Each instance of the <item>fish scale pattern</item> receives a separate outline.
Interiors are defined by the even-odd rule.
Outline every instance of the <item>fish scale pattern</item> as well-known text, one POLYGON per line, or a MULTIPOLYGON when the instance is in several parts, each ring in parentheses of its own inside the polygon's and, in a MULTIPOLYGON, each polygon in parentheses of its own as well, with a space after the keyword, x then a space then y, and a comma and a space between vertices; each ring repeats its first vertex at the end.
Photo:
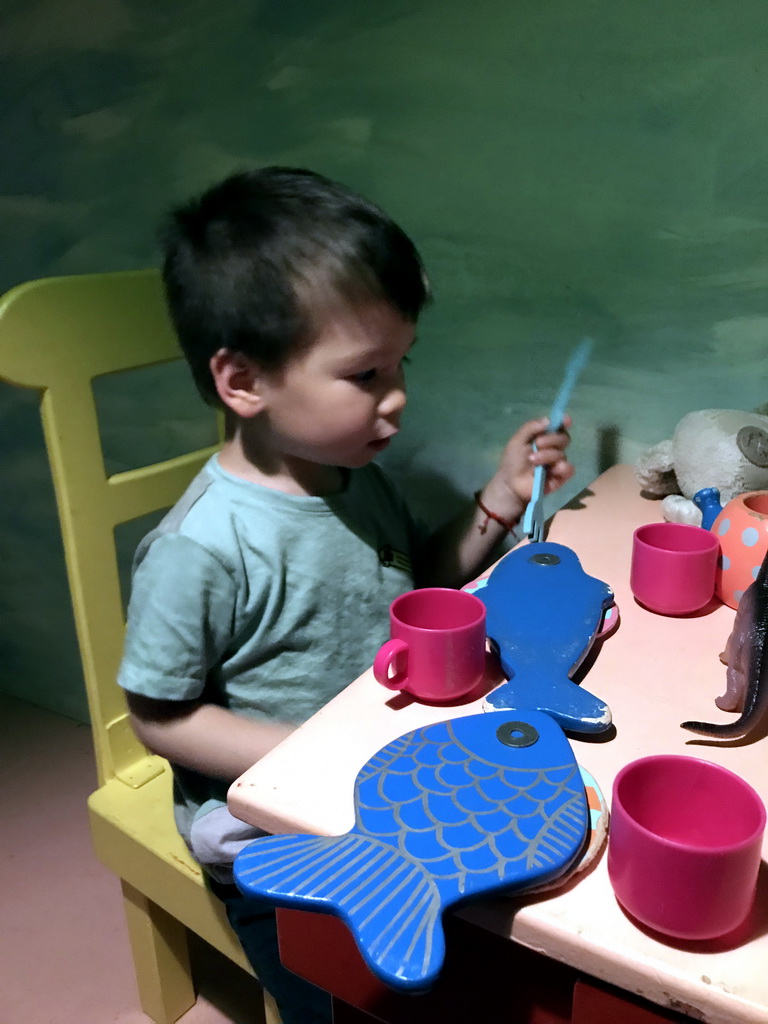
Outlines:
POLYGON ((484 713, 425 726, 388 743, 361 768, 355 783, 355 827, 347 834, 334 837, 283 835, 258 838, 236 857, 235 879, 243 891, 278 904, 335 913, 347 923, 370 969, 389 985, 414 992, 431 986, 444 960, 443 912, 451 905, 488 893, 520 891, 552 881, 567 871, 580 852, 588 829, 588 808, 581 774, 565 735, 550 716, 531 710, 510 723, 508 713, 484 713), (518 745, 514 737, 527 733, 530 742, 518 745))
POLYGON ((456 897, 474 891, 488 874, 502 880, 514 864, 526 870, 555 864, 584 833, 584 794, 580 772, 574 761, 548 767, 513 768, 478 754, 456 739, 452 722, 443 722, 413 732, 386 746, 366 764, 357 779, 357 827, 382 840, 392 839, 403 856, 428 866, 433 877, 456 882, 456 897))

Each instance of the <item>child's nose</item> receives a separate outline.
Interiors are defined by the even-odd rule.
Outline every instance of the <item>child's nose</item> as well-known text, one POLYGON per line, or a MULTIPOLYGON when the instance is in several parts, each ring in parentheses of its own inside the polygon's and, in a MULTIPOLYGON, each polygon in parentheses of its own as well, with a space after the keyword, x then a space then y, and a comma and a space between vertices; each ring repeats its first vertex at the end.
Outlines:
POLYGON ((378 411, 382 417, 387 418, 398 415, 402 412, 406 404, 407 399, 404 385, 401 383, 389 388, 379 403, 378 411))

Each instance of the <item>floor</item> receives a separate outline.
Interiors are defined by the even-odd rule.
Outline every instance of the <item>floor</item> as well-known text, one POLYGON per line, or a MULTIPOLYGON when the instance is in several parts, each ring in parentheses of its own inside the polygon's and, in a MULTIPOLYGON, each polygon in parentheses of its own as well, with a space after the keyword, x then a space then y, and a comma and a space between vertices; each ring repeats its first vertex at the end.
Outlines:
MULTIPOLYGON (((151 1024, 139 1007, 118 882, 95 858, 91 851, 85 798, 96 785, 89 727, 14 699, 0 696, 0 971, 0 1020, 5 1024, 151 1024)), ((199 940, 192 949, 199 994, 197 1004, 181 1018, 179 1024, 262 1024, 261 993, 254 980, 199 940)))

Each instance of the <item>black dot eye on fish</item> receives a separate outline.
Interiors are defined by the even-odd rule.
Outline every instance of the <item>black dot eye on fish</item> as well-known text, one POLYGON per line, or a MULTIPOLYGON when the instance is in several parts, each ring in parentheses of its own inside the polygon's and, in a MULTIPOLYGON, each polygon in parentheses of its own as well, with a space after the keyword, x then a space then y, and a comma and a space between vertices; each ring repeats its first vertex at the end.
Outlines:
POLYGON ((557 555, 550 553, 539 553, 532 556, 529 560, 529 562, 545 566, 552 566, 560 563, 560 559, 557 555))
POLYGON ((527 747, 536 743, 539 738, 539 734, 535 728, 528 723, 521 721, 508 721, 499 726, 496 732, 497 737, 502 744, 512 747, 527 747))

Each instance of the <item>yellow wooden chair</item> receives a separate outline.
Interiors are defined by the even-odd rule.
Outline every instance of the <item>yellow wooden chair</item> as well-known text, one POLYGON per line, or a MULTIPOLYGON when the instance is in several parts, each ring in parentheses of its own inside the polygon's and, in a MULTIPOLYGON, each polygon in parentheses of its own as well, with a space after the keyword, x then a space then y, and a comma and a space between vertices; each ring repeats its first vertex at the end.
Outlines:
MULTIPOLYGON (((106 475, 92 382, 100 376, 176 360, 181 355, 164 306, 159 273, 155 270, 45 279, 21 285, 0 298, 0 379, 41 391, 41 415, 57 501, 94 741, 99 785, 88 801, 92 836, 97 857, 120 878, 142 1008, 157 1024, 170 1024, 194 1004, 195 996, 187 949, 188 928, 252 974, 219 901, 207 892, 201 873, 175 829, 172 812, 170 767, 164 759, 149 754, 132 733, 123 693, 115 682, 125 630, 115 539, 115 526, 172 505, 215 448, 208 448, 142 468, 106 475)), ((266 1020, 279 1024, 279 1017, 270 997, 265 995, 266 1020)))

